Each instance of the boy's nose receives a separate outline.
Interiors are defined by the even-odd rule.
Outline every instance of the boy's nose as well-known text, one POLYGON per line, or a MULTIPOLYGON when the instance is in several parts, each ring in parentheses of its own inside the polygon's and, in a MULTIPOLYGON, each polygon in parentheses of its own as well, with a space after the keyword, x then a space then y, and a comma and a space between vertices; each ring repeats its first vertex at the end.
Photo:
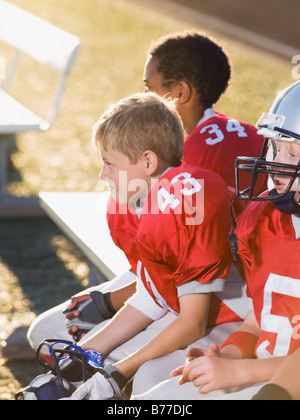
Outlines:
POLYGON ((99 175, 99 179, 102 180, 107 180, 108 176, 108 173, 107 166, 104 162, 102 168, 102 169, 99 175))
POLYGON ((99 180, 106 180, 107 178, 105 175, 104 170, 103 168, 99 174, 99 180))
POLYGON ((283 157, 281 152, 279 152, 276 156, 274 160, 274 163, 286 163, 283 157))

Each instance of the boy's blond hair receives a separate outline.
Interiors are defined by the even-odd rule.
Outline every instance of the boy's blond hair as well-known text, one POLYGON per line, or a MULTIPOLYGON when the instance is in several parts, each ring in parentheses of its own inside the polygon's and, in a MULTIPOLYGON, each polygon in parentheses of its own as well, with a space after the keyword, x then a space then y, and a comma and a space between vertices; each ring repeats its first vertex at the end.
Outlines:
POLYGON ((184 136, 184 132, 181 120, 175 108, 174 103, 163 99, 156 94, 150 93, 138 93, 128 97, 113 105, 103 114, 98 123, 94 126, 93 137, 94 144, 98 147, 102 147, 106 151, 111 150, 115 150, 127 156, 132 164, 136 164, 138 160, 146 150, 150 150, 154 152, 165 162, 171 166, 179 166, 182 160, 184 136))

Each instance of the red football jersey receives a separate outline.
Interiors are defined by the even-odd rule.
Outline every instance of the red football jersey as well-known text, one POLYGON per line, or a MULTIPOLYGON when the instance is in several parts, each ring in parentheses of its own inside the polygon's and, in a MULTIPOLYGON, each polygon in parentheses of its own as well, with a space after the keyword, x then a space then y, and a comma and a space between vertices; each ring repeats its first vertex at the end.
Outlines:
POLYGON ((256 353, 259 358, 278 357, 290 354, 300 346, 300 238, 297 239, 293 217, 279 212, 271 202, 256 202, 250 204, 238 221, 238 227, 236 233, 238 234, 240 248, 239 253, 244 267, 249 293, 253 300, 254 311, 262 332, 256 348, 256 353))
POLYGON ((111 195, 108 202, 107 211, 107 220, 111 236, 114 242, 119 248, 123 250, 134 272, 136 272, 138 259, 138 256, 135 243, 136 234, 139 223, 139 218, 134 210, 130 209, 126 206, 121 206, 117 203, 112 195, 111 195))
MULTIPOLYGON (((144 206, 136 236, 136 244, 139 260, 137 267, 137 273, 152 297, 158 305, 176 314, 180 312, 178 293, 177 287, 192 281, 209 288, 210 292, 218 292, 223 286, 231 265, 232 259, 227 238, 231 223, 230 214, 231 197, 224 182, 217 174, 183 163, 180 167, 170 170, 162 176, 152 189, 144 206)), ((240 320, 238 316, 223 305, 217 297, 213 295, 209 320, 209 326, 225 322, 240 320)))
MULTIPOLYGON (((226 115, 216 112, 216 115, 206 120, 202 123, 186 138, 184 146, 184 161, 192 165, 200 166, 201 168, 211 170, 219 174, 228 186, 235 188, 235 161, 238 156, 259 157, 261 152, 264 140, 262 136, 258 135, 256 128, 249 124, 235 120, 226 115)), ((251 174, 244 171, 239 175, 240 189, 247 189, 250 185, 251 174)), ((257 195, 267 190, 267 180, 265 176, 258 179, 258 182, 255 191, 257 195)))

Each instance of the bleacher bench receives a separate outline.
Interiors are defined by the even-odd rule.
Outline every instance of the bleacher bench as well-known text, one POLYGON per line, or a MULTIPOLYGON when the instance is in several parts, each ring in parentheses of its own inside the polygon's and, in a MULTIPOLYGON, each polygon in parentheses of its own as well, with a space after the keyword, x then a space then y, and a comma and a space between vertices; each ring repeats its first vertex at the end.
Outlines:
MULTIPOLYGON (((21 211, 20 206, 32 207, 32 202, 24 200, 19 200, 9 196, 6 191, 7 177, 7 153, 6 136, 28 131, 45 131, 51 126, 57 114, 67 78, 79 48, 80 44, 80 39, 7 2, 0 0, 0 41, 14 50, 10 62, 5 68, 5 77, 0 90, 0 215, 14 215, 14 211, 21 211), (46 118, 36 114, 9 94, 15 72, 18 66, 20 54, 26 54, 38 62, 50 68, 58 73, 58 79, 53 100, 46 118)), ((31 90, 28 86, 28 96, 31 90)), ((33 201, 37 204, 38 200, 33 201)))

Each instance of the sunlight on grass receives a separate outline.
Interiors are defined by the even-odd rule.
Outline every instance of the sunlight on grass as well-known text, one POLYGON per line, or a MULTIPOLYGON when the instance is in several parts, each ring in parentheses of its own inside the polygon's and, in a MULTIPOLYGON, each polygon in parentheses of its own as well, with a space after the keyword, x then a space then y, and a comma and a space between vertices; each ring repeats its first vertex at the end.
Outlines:
POLYGON ((87 287, 89 280, 88 281, 89 269, 87 263, 81 262, 78 255, 79 253, 78 251, 76 252, 74 247, 70 245, 69 241, 67 241, 65 237, 61 236, 56 236, 52 239, 51 243, 56 252, 57 257, 64 263, 65 269, 73 273, 76 277, 83 287, 87 287))
MULTIPOLYGON (((10 188, 11 193, 27 195, 41 191, 94 191, 98 180, 99 166, 98 157, 91 145, 91 128, 109 104, 135 92, 143 89, 142 76, 146 53, 151 41, 164 34, 190 28, 188 24, 171 19, 167 19, 160 14, 134 5, 124 0, 77 0, 76 5, 70 0, 62 2, 57 0, 38 2, 34 0, 14 0, 13 3, 80 37, 82 44, 80 52, 70 75, 58 118, 50 130, 45 133, 27 133, 18 136, 18 151, 12 155, 13 164, 21 175, 21 180, 12 174, 10 188)), ((231 85, 226 94, 221 100, 217 108, 233 117, 255 123, 262 112, 268 110, 275 92, 291 82, 290 66, 264 54, 248 48, 241 44, 218 37, 224 44, 231 57, 234 69, 231 85)), ((22 78, 19 74, 15 89, 19 96, 25 91, 22 78)), ((42 81, 37 86, 42 89, 42 98, 47 96, 44 91, 45 85, 42 81)), ((35 104, 34 94, 31 98, 27 96, 26 101, 35 104)), ((24 73, 28 74, 29 68, 25 67, 24 73)))
POLYGON ((18 278, 14 275, 0 259, 0 276, 1 280, 0 285, 0 299, 1 303, 0 320, 0 341, 4 339, 16 328, 20 325, 29 325, 34 319, 35 315, 32 311, 30 302, 25 298, 22 290, 18 282, 18 278))
MULTIPOLYGON (((1 302, 0 315, 0 347, 5 346, 5 340, 18 328, 22 326, 29 326, 38 314, 66 300, 72 295, 80 291, 87 286, 88 281, 89 267, 81 252, 68 241, 49 220, 29 220, 23 221, 1 220, 0 225, 1 238, 0 245, 0 298, 1 302)), ((8 394, 12 399, 14 392, 20 389, 20 379, 25 386, 35 374, 37 366, 35 362, 15 362, 11 364, 0 358, 0 400, 7 399, 8 394)))

